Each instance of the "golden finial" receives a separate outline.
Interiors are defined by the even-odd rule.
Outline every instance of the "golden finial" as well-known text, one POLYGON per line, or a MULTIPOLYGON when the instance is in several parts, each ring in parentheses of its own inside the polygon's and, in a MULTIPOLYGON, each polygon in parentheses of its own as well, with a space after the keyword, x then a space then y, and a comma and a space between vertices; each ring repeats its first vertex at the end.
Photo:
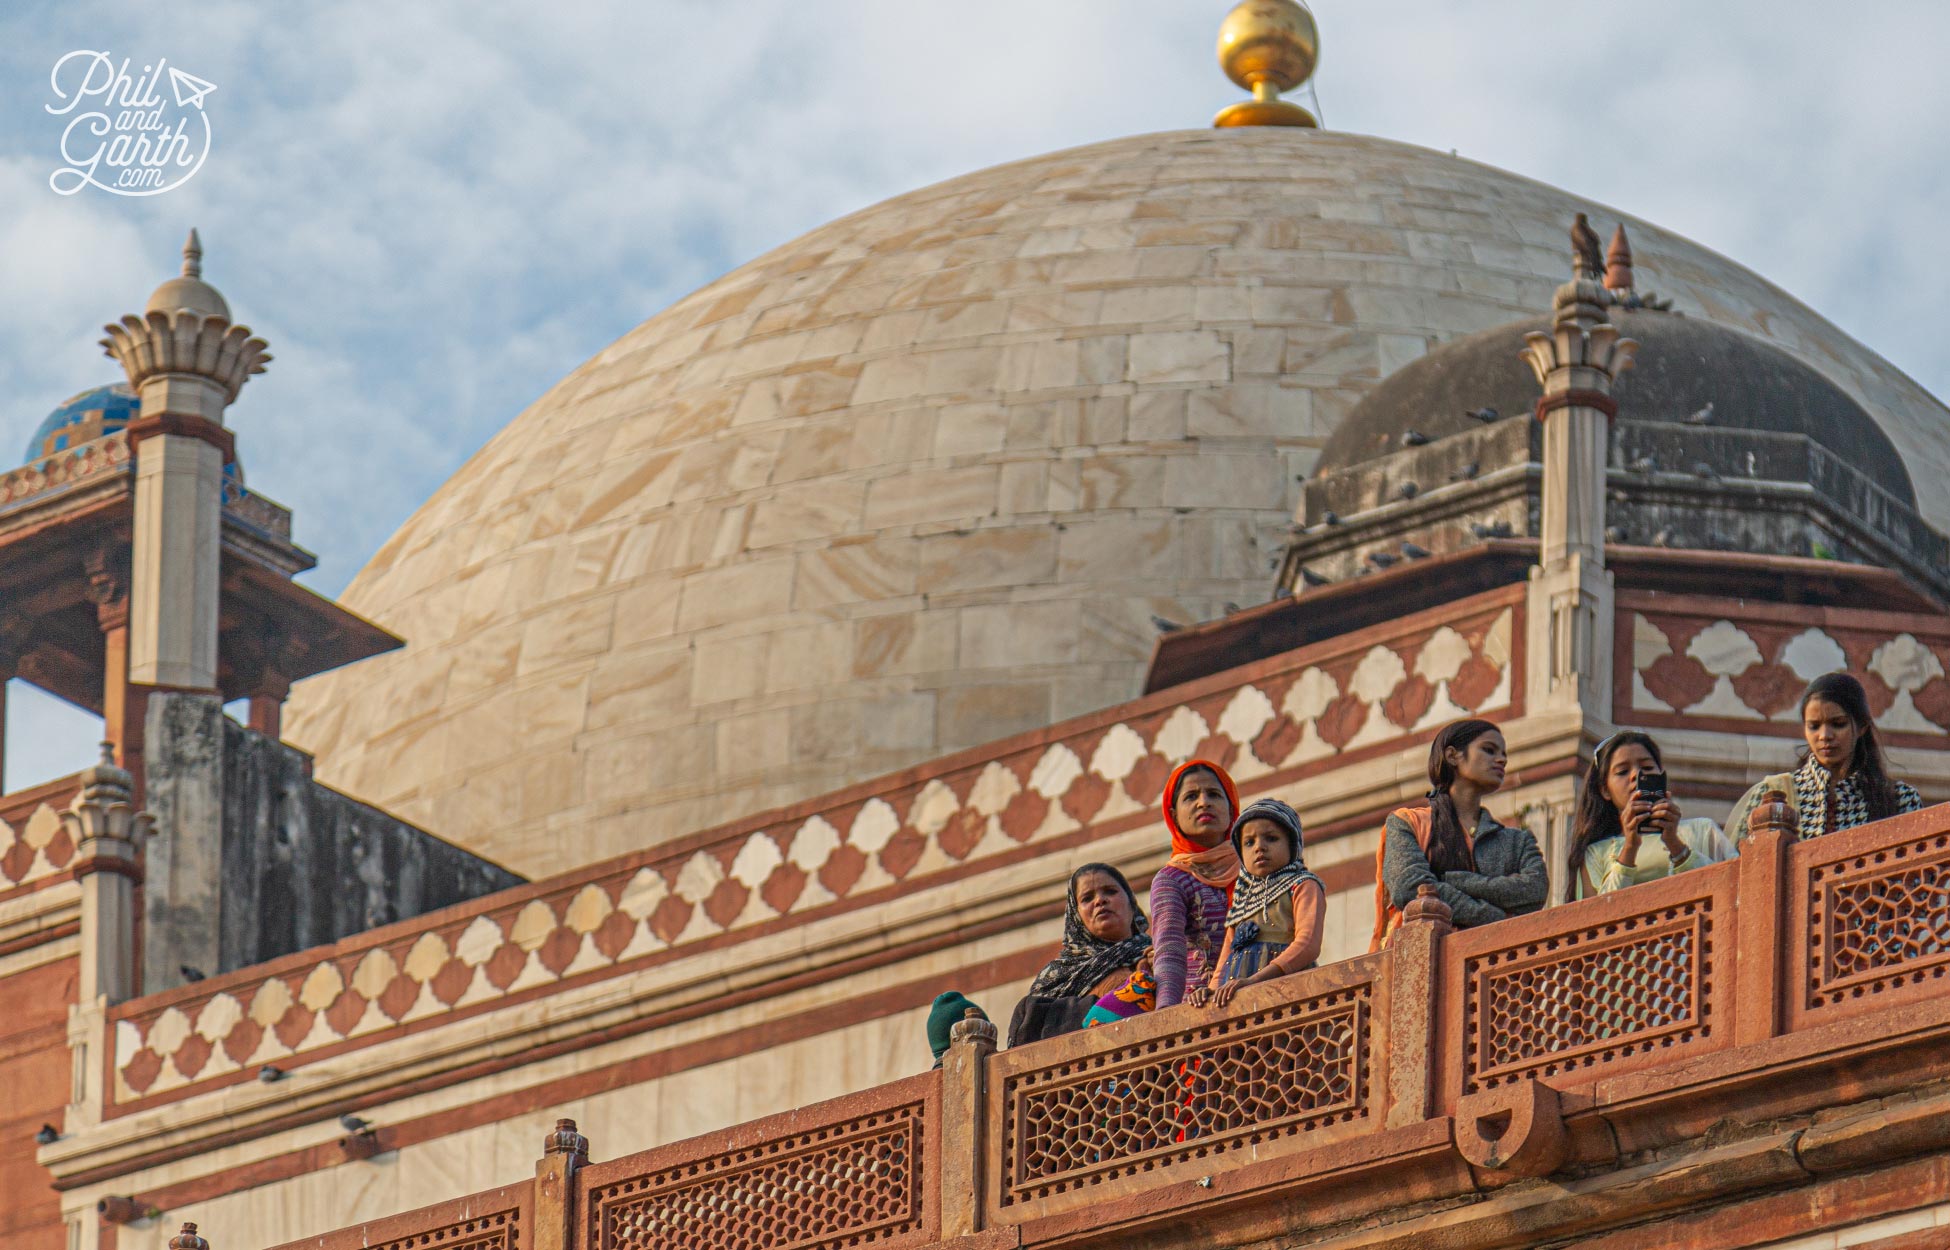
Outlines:
POLYGON ((1241 0, 1226 16, 1218 38, 1218 60, 1232 82, 1253 92, 1253 99, 1228 106, 1215 117, 1214 127, 1273 125, 1315 127, 1319 123, 1305 108, 1278 98, 1280 92, 1293 90, 1309 79, 1317 64, 1319 39, 1314 19, 1305 6, 1293 0, 1241 0))

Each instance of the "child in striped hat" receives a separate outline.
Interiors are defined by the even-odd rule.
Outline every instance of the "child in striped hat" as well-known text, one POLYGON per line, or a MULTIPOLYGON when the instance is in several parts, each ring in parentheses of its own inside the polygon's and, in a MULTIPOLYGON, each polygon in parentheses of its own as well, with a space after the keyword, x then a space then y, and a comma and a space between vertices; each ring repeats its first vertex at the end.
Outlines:
POLYGON ((1187 997, 1195 1005, 1225 1006, 1240 988, 1312 967, 1318 958, 1324 937, 1325 889, 1320 879, 1306 868, 1301 858, 1302 834, 1299 814, 1284 801, 1261 799, 1242 809, 1230 833, 1242 867, 1233 887, 1224 942, 1211 979, 1187 997))

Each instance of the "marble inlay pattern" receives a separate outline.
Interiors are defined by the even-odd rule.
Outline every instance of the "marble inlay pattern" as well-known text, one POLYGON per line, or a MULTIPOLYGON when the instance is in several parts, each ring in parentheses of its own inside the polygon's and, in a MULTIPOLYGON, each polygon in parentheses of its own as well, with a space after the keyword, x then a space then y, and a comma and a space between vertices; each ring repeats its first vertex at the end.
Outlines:
POLYGON ((1153 808, 1171 767, 1191 755, 1220 759, 1243 785, 1368 748, 1388 749, 1453 717, 1489 712, 1515 713, 1513 643, 1519 624, 1515 592, 1487 597, 1443 622, 1413 617, 1397 632, 1352 634, 1243 670, 1246 679, 1197 686, 1185 701, 1145 700, 1121 720, 1097 716, 994 744, 993 751, 842 793, 776 824, 744 822, 677 852, 644 852, 493 896, 463 912, 397 926, 114 1008, 114 1099, 123 1103, 236 1077, 272 1060, 287 1069, 330 1048, 369 1043, 422 1020, 487 1007, 576 978, 612 976, 697 942, 762 926, 800 922, 822 910, 859 905, 876 890, 923 888, 939 875, 1153 808))
POLYGON ((78 791, 78 783, 71 778, 52 787, 39 787, 16 796, 0 796, 0 894, 60 873, 70 865, 75 852, 74 843, 59 815, 72 801, 78 791))
POLYGON ((1824 613, 1822 621, 1755 619, 1730 603, 1725 617, 1711 612, 1629 611, 1618 637, 1631 640, 1629 652, 1621 648, 1621 665, 1629 665, 1629 708, 1641 717, 1711 717, 1754 722, 1754 733, 1798 734, 1798 696, 1810 679, 1843 668, 1862 680, 1881 733, 1893 741, 1940 749, 1950 723, 1950 627, 1876 613, 1824 613))

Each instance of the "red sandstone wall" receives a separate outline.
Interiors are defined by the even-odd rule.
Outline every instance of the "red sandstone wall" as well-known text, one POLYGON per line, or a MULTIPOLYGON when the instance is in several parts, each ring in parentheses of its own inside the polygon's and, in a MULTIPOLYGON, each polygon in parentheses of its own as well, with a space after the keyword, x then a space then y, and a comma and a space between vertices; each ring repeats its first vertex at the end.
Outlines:
POLYGON ((8 1250, 63 1250, 65 1241, 58 1196, 50 1186, 49 1173, 36 1162, 34 1134, 44 1122, 61 1129, 69 1091, 70 1061, 66 1038, 67 1016, 77 991, 78 961, 69 957, 0 980, 0 1246, 8 1250))

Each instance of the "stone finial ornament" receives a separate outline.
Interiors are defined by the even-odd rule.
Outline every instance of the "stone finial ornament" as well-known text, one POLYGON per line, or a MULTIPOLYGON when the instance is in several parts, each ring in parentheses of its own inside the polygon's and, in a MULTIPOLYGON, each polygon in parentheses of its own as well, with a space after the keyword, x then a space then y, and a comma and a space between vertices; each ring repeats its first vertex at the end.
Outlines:
POLYGON ((998 1031, 994 1023, 986 1019, 978 1009, 971 1007, 965 1011, 964 1018, 953 1025, 950 1031, 950 1046, 973 1043, 994 1050, 998 1037, 998 1031))
POLYGON ((1605 269, 1605 287, 1615 295, 1622 295, 1633 290, 1632 254, 1625 229, 1621 221, 1616 228, 1607 249, 1605 269))
POLYGON ((1296 0, 1240 0, 1224 19, 1218 38, 1218 60, 1232 82, 1252 92, 1254 99, 1227 106, 1214 118, 1214 127, 1281 125, 1313 128, 1319 123, 1305 107, 1279 99, 1279 92, 1295 90, 1312 75, 1318 60, 1319 36, 1312 14, 1296 0))
POLYGON ((1787 795, 1778 790, 1770 790, 1762 796, 1749 817, 1749 832, 1755 834, 1779 830, 1788 842, 1799 838, 1798 811, 1787 795))
POLYGON ((1609 393, 1618 376, 1631 366, 1638 344, 1609 322, 1606 310, 1613 301, 1602 280, 1604 266, 1595 233, 1581 212, 1571 230, 1576 256, 1574 277, 1555 292, 1551 332, 1532 331, 1525 336, 1526 346, 1520 354, 1530 366, 1545 394, 1537 407, 1540 419, 1550 410, 1570 404, 1587 404, 1614 416, 1616 410, 1609 393))
POLYGON ((210 1250, 209 1242, 197 1233, 198 1225, 193 1222, 184 1222, 181 1227, 181 1232, 170 1240, 168 1244, 169 1250, 210 1250))
POLYGON ((268 344, 245 327, 232 325, 227 304, 217 290, 201 279, 203 248, 193 228, 183 250, 182 274, 163 283, 151 296, 141 317, 126 315, 118 323, 105 326, 104 352, 121 364, 132 387, 144 396, 145 415, 152 406, 144 384, 158 379, 175 378, 198 381, 216 392, 195 414, 219 420, 223 406, 235 401, 248 377, 263 372, 270 359, 268 344))
POLYGON ((133 805, 134 776, 116 764, 114 743, 102 741, 100 761, 80 774, 81 788, 71 807, 60 817, 84 862, 105 854, 132 861, 137 844, 152 831, 153 819, 148 812, 138 812, 133 805))
POLYGON ((1453 923, 1453 911, 1439 896, 1436 886, 1431 883, 1424 883, 1418 888, 1417 897, 1409 901, 1402 913, 1404 923, 1431 922, 1447 926, 1453 923))
POLYGON ((580 1162, 588 1162, 589 1140, 579 1132, 576 1120, 569 1118, 561 1118, 556 1121, 554 1128, 545 1136, 544 1155, 565 1154, 573 1156, 580 1162))

